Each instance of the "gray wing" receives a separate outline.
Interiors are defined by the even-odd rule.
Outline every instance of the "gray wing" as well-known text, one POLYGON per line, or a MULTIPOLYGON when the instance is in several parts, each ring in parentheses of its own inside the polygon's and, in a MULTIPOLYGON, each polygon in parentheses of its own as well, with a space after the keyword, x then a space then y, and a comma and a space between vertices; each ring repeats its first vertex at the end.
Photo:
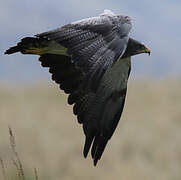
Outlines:
POLYGON ((123 59, 119 60, 124 53, 127 46, 128 38, 128 34, 131 28, 130 18, 123 16, 117 16, 109 12, 105 12, 98 17, 91 18, 75 22, 53 31, 47 32, 37 35, 40 38, 46 38, 49 40, 54 41, 67 48, 67 54, 70 56, 53 55, 49 54, 40 56, 40 60, 45 67, 50 67, 50 71, 52 74, 52 79, 56 81, 65 92, 70 94, 68 98, 68 104, 74 104, 73 111, 76 116, 77 116, 78 122, 83 124, 83 127, 86 138, 84 148, 84 156, 86 157, 93 141, 91 152, 94 162, 94 166, 101 157, 101 156, 108 141, 111 137, 116 127, 121 115, 123 108, 126 94, 127 82, 130 70, 130 57, 127 60, 123 59), (65 62, 61 60, 65 58, 65 62), (69 61, 69 65, 65 64, 69 61))
POLYGON ((94 166, 101 157, 105 147, 109 139, 110 139, 116 128, 122 113, 124 105, 126 95, 127 87, 127 81, 130 73, 131 67, 130 56, 129 58, 121 59, 115 63, 112 67, 109 67, 105 73, 99 86, 96 93, 91 91, 84 91, 80 88, 80 84, 84 83, 84 73, 82 73, 80 69, 76 68, 75 64, 71 62, 71 57, 66 56, 62 55, 46 54, 40 57, 39 59, 43 67, 49 67, 49 70, 52 75, 52 79, 57 83, 60 84, 60 88, 69 94, 68 101, 69 104, 74 104, 73 111, 76 116, 77 116, 78 122, 83 124, 83 129, 85 134, 84 157, 86 157, 91 147, 91 154, 94 161, 94 166))
POLYGON ((72 57, 72 62, 86 74, 85 79, 84 88, 91 88, 96 91, 102 77, 108 67, 110 66, 122 56, 127 46, 128 38, 128 34, 131 28, 131 21, 129 17, 125 16, 116 15, 111 12, 107 10, 104 13, 97 17, 85 19, 71 23, 58 29, 40 34, 37 35, 37 37, 42 38, 47 38, 48 40, 55 41, 63 46, 68 49, 66 53, 72 57))
POLYGON ((8 54, 19 52, 26 54, 39 54, 40 56, 39 60, 43 67, 48 67, 54 81, 60 84, 60 88, 69 94, 68 101, 69 104, 74 104, 73 109, 74 114, 77 116, 78 122, 83 124, 83 127, 86 138, 84 148, 84 155, 86 158, 92 143, 91 153, 94 160, 94 166, 101 157, 101 156, 108 141, 114 132, 119 120, 123 109, 127 87, 127 82, 131 67, 130 58, 124 58, 120 59, 124 53, 126 49, 128 41, 128 34, 131 28, 130 17, 124 16, 116 15, 109 11, 106 11, 98 17, 81 20, 65 26, 56 30, 47 32, 40 34, 35 38, 27 37, 25 38, 15 46, 8 49, 5 53, 8 54))

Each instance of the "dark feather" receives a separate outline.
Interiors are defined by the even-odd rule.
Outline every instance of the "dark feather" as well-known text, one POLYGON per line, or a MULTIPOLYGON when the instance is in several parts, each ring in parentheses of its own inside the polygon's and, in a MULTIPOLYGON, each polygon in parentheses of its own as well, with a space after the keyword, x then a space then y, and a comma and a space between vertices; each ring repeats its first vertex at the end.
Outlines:
POLYGON ((53 79, 56 83, 60 84, 60 88, 66 92, 67 93, 72 93, 76 91, 79 87, 83 77, 82 73, 80 69, 75 68, 74 64, 71 62, 71 58, 67 56, 62 55, 44 54, 39 59, 40 62, 43 67, 49 67, 49 71, 52 75, 52 81, 53 79))
POLYGON ((87 24, 70 24, 58 29, 53 31, 47 32, 37 35, 40 38, 48 38, 49 40, 53 40, 60 44, 68 49, 67 53, 72 56, 72 62, 83 71, 86 75, 84 85, 81 87, 85 89, 90 88, 95 92, 101 79, 106 69, 114 63, 114 61, 117 61, 120 56, 124 53, 128 39, 126 35, 120 39, 120 35, 117 34, 117 26, 113 23, 104 23, 95 25, 87 24), (99 71, 99 74, 95 73, 99 71), (93 81, 91 80, 93 76, 93 81))
MULTIPOLYGON (((47 39, 45 38, 38 38, 30 37, 26 37, 22 39, 21 42, 20 42, 15 46, 8 49, 5 53, 6 54, 10 54, 18 52, 20 52, 24 54, 26 54, 26 51, 32 48, 36 49, 40 49, 48 46, 48 42, 49 43, 47 39)), ((27 54, 31 54, 30 52, 27 54)))
POLYGON ((83 153, 85 158, 86 158, 92 143, 95 136, 96 131, 94 130, 96 129, 91 129, 91 132, 90 130, 89 134, 86 135, 85 140, 84 148, 83 153))
POLYGON ((106 145, 108 141, 108 138, 107 137, 103 135, 99 135, 97 141, 93 142, 95 143, 95 148, 93 152, 92 150, 92 156, 94 160, 94 166, 96 166, 98 161, 98 159, 99 161, 104 151, 106 145))
POLYGON ((83 128, 85 136, 84 157, 86 157, 91 148, 91 153, 95 166, 101 157, 108 141, 115 130, 121 116, 124 104, 126 93, 127 79, 130 72, 130 59, 120 60, 126 49, 128 41, 128 34, 131 28, 130 19, 122 16, 117 16, 112 13, 105 11, 106 12, 98 17, 69 24, 55 30, 39 34, 34 38, 26 37, 19 43, 5 52, 7 54, 15 53, 20 51, 25 54, 37 54, 41 55, 39 59, 43 67, 48 67, 53 79, 65 93, 69 94, 68 99, 68 103, 74 105, 73 110, 74 114, 77 116, 78 122, 83 124, 83 128), (47 52, 52 53, 62 53, 62 55, 55 54, 47 54, 47 52), (65 55, 63 55, 64 48, 67 50, 65 55), (51 51, 54 47, 54 44, 56 48, 54 52, 51 51), (120 62, 117 69, 117 62, 120 62))

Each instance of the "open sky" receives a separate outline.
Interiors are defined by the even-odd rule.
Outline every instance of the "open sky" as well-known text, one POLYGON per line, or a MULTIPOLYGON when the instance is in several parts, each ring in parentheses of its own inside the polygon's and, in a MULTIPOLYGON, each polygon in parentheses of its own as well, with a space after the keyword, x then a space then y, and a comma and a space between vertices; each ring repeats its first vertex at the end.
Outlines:
POLYGON ((145 0, 139 0, 135 1, 131 0, 124 0, 120 1, 116 0, 63 0, 38 0, 30 0, 32 1, 18 0, 14 1, 10 0, 1 0, 0 13, 0 82, 10 83, 23 82, 37 82, 41 80, 48 81, 49 74, 48 74, 46 69, 40 68, 39 62, 37 60, 36 62, 37 56, 24 56, 18 53, 10 56, 4 55, 3 52, 9 47, 14 45, 22 38, 26 36, 31 36, 35 34, 56 28, 68 23, 84 18, 98 15, 103 12, 104 9, 109 9, 116 13, 130 16, 133 21, 133 27, 130 36, 142 42, 151 49, 151 55, 150 57, 145 54, 136 56, 132 58, 132 78, 167 78, 174 77, 179 78, 181 75, 181 58, 180 54, 181 48, 181 0, 161 0, 157 1, 145 0))

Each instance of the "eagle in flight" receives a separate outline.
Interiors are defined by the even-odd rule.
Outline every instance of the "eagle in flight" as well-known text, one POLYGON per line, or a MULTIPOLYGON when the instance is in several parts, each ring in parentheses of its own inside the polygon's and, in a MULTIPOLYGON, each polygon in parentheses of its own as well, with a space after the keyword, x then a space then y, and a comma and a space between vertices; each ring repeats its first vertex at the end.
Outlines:
POLYGON ((85 143, 83 153, 86 158, 91 147, 91 154, 95 166, 102 155, 108 141, 112 136, 120 119, 123 110, 127 89, 127 83, 131 68, 131 56, 143 53, 150 53, 150 50, 143 44, 129 37, 129 33, 132 27, 130 16, 117 15, 109 10, 106 10, 97 17, 88 18, 71 23, 54 30, 35 35, 34 37, 25 37, 15 46, 8 49, 4 54, 12 54, 20 51, 23 54, 31 54, 40 55, 39 60, 43 67, 48 67, 54 81, 59 84, 61 89, 68 94, 68 103, 73 106, 73 112, 77 117, 78 122, 82 124, 85 137, 85 143))

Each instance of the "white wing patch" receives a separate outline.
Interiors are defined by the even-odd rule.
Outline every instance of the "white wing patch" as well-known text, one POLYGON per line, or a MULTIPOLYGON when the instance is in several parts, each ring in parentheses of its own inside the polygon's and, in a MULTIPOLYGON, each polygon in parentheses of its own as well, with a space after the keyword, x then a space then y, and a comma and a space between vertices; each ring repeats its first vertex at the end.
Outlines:
POLYGON ((107 18, 107 17, 111 17, 116 16, 113 12, 107 9, 101 14, 100 15, 100 16, 95 17, 87 18, 70 23, 73 24, 88 25, 88 24, 91 25, 95 25, 103 23, 105 23, 106 20, 108 24, 109 22, 107 18))
POLYGON ((103 13, 99 15, 101 15, 101 16, 105 15, 112 16, 116 16, 111 10, 105 9, 103 13))

